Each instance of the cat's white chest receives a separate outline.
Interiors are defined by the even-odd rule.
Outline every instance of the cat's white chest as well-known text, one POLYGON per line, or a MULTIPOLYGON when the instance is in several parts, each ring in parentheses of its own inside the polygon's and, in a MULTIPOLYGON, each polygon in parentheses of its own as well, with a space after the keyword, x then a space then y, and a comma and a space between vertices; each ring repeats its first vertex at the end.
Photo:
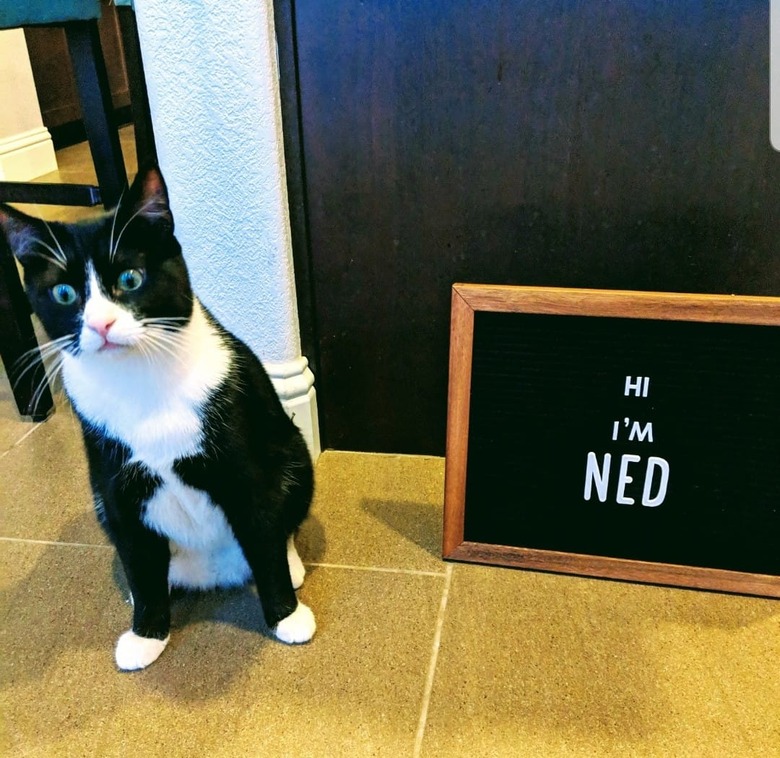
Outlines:
POLYGON ((202 410, 211 393, 225 381, 230 368, 230 355, 220 338, 205 320, 198 306, 191 322, 184 334, 177 355, 161 355, 152 360, 140 352, 123 355, 64 356, 63 379, 66 390, 75 407, 83 417, 129 448, 132 461, 141 462, 155 472, 167 471, 175 460, 197 454, 202 449, 203 431, 202 410))
POLYGON ((93 370, 88 373, 79 368, 66 366, 64 372, 65 388, 74 405, 82 416, 95 425, 103 428, 109 436, 123 443, 129 448, 132 461, 142 462, 154 471, 166 468, 176 459, 196 454, 201 449, 203 430, 199 409, 208 396, 208 389, 204 385, 202 393, 183 393, 167 381, 165 376, 151 376, 134 366, 122 366, 122 370, 111 372, 93 370), (96 375, 101 378, 95 382, 96 375))
POLYGON ((168 538, 181 547, 192 549, 210 549, 216 546, 223 546, 234 541, 233 534, 221 509, 213 504, 207 493, 184 484, 172 470, 157 472, 163 482, 145 505, 143 520, 148 526, 168 538))

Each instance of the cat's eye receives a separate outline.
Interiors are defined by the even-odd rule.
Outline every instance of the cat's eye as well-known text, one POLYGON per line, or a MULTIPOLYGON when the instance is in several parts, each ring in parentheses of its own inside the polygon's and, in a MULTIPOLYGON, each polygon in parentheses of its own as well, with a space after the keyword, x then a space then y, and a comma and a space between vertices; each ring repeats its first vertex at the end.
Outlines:
POLYGON ((131 292, 136 290, 143 284, 145 277, 143 270, 139 269, 129 269, 121 272, 117 280, 117 286, 120 291, 127 292, 131 292))
POLYGON ((74 304, 78 299, 78 295, 74 287, 68 284, 61 283, 54 286, 49 290, 51 298, 57 303, 64 306, 68 306, 74 304))

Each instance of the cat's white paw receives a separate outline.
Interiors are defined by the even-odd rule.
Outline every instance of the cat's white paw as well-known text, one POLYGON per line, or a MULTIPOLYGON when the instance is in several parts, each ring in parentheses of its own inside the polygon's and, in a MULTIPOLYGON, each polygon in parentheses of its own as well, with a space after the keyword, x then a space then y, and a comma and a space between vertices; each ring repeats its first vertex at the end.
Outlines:
POLYGON ((276 637, 283 642, 290 644, 298 644, 308 642, 314 634, 316 629, 316 624, 314 616, 310 608, 302 603, 298 603, 296 610, 288 616, 280 621, 273 631, 276 637))
POLYGON ((293 587, 297 591, 303 584, 306 572, 305 568, 298 554, 294 544, 294 538, 290 536, 287 543, 287 559, 293 587))
POLYGON ((163 640, 142 637, 129 630, 120 636, 115 651, 115 659, 119 670, 128 671, 143 669, 155 661, 163 651, 168 643, 169 636, 163 640))

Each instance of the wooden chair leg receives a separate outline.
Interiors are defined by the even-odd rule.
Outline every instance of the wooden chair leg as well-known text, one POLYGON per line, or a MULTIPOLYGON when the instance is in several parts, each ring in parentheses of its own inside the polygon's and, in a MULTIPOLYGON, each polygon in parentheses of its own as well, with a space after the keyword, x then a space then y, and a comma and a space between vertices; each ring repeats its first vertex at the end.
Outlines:
POLYGON ((36 359, 41 358, 30 315, 29 305, 21 284, 13 258, 4 240, 0 237, 0 356, 12 386, 12 390, 20 415, 31 417, 35 421, 44 421, 52 412, 55 407, 42 364, 20 376, 18 362, 22 355, 31 350, 37 351, 36 359))
POLYGON ((135 134, 137 161, 139 168, 147 166, 157 162, 157 156, 145 78, 142 61, 140 44, 134 10, 128 7, 118 6, 116 10, 120 28, 128 81, 135 134))
POLYGON ((103 205, 108 209, 115 206, 127 184, 127 177, 117 129, 113 119, 113 105, 96 20, 63 24, 73 68, 86 132, 95 167, 103 205))

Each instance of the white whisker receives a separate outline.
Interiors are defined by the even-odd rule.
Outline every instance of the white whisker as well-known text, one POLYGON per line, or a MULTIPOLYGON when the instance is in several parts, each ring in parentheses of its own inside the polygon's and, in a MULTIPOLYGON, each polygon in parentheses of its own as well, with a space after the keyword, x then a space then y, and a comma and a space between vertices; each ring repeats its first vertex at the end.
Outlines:
POLYGON ((182 339, 176 336, 157 331, 157 333, 151 330, 147 332, 147 337, 158 344, 166 346, 175 353, 177 358, 179 359, 181 350, 184 348, 185 344, 182 339))
POLYGON ((148 329, 145 335, 145 339, 149 342, 157 346, 161 346, 165 348, 173 355, 179 357, 174 348, 180 347, 180 343, 167 339, 163 334, 148 329))
POLYGON ((123 234, 129 225, 138 215, 142 213, 157 201, 153 199, 147 201, 137 209, 123 226, 110 253, 109 257, 112 261, 117 251, 123 234))
POLYGON ((11 373, 15 375, 12 386, 15 390, 24 377, 31 371, 35 371, 39 366, 43 366, 45 372, 45 360, 62 350, 69 342, 73 341, 73 337, 65 336, 31 349, 22 354, 15 362, 11 373))
POLYGON ((146 331, 151 331, 162 334, 177 339, 181 339, 184 333, 182 326, 172 324, 157 322, 156 321, 151 323, 143 323, 143 326, 146 331))
POLYGON ((115 250, 113 241, 116 221, 124 194, 127 188, 125 187, 121 194, 116 207, 114 210, 114 217, 113 217, 110 235, 109 252, 109 260, 113 261, 115 250))
POLYGON ((67 270, 66 265, 66 259, 60 257, 59 253, 50 246, 38 238, 34 238, 29 241, 33 244, 38 244, 50 252, 53 256, 49 256, 42 252, 34 249, 29 252, 34 255, 41 257, 64 270, 67 270))
POLYGON ((54 234, 49 224, 43 219, 41 219, 42 223, 44 224, 55 243, 59 251, 60 255, 54 254, 63 264, 67 263, 67 258, 63 250, 59 241, 54 234))
POLYGON ((60 355, 48 371, 44 370, 44 374, 39 383, 31 399, 29 409, 33 415, 37 415, 38 407, 47 387, 53 389, 53 384, 62 368, 65 359, 60 355))
POLYGON ((148 344, 160 353, 165 353, 183 365, 186 365, 186 363, 181 355, 174 350, 175 344, 166 342, 158 332, 156 335, 153 331, 149 331, 145 334, 145 338, 148 344))
POLYGON ((179 322, 185 322, 190 321, 190 316, 185 317, 151 317, 140 319, 139 323, 145 326, 150 325, 162 324, 163 325, 169 324, 174 325, 179 322))

